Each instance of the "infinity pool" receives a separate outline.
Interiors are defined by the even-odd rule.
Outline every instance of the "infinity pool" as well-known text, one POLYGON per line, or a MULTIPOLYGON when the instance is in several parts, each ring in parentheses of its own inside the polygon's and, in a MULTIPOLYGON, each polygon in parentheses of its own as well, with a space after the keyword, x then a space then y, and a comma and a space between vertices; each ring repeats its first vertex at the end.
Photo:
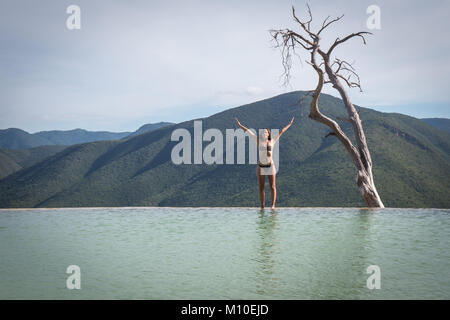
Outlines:
POLYGON ((354 208, 280 208, 275 211, 252 208, 77 208, 13 210, 0 209, 0 299, 450 299, 450 210, 426 209, 395 209, 369 210, 354 208), (67 269, 70 265, 79 266, 81 290, 66 288, 67 269), (373 264, 379 267, 380 289, 369 289, 367 268, 373 264))

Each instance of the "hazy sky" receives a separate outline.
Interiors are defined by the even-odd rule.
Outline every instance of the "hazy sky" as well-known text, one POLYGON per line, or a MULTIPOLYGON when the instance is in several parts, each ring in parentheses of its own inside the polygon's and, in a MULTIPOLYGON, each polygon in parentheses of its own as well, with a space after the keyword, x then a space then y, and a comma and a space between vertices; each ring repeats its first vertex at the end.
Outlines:
MULTIPOLYGON (((308 90, 316 85, 316 75, 306 63, 295 60, 294 75, 290 87, 282 87, 280 51, 273 49, 268 30, 274 28, 297 28, 291 17, 290 6, 295 5, 298 16, 305 17, 306 1, 222 0, 174 1, 32 0, 1 0, 0 5, 0 129, 16 127, 32 132, 44 130, 82 128, 90 130, 133 131, 145 123, 163 121, 177 122, 210 115, 222 110, 294 90, 308 90), (81 30, 70 30, 66 28, 67 6, 75 4, 81 8, 81 30)), ((447 60, 450 47, 449 1, 311 1, 310 4, 317 27, 327 15, 335 16, 344 13, 345 17, 324 35, 324 47, 335 38, 356 31, 373 31, 365 47, 357 38, 335 51, 337 56, 353 61, 362 79, 363 93, 353 88, 350 94, 355 104, 388 112, 399 112, 419 117, 450 117, 450 65, 447 60), (381 30, 368 30, 366 9, 373 3, 381 8, 381 30)), ((337 96, 331 87, 324 91, 337 96)))

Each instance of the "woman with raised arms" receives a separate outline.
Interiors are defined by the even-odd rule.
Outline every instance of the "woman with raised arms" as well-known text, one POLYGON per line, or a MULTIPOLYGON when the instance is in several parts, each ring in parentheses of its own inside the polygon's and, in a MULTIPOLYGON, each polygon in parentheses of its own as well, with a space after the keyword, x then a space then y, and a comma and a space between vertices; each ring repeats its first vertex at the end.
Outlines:
POLYGON ((272 151, 275 143, 276 143, 283 133, 287 131, 294 121, 294 116, 288 125, 281 129, 277 137, 271 137, 271 133, 268 128, 260 129, 258 137, 250 130, 241 124, 236 117, 235 120, 239 127, 250 134, 248 135, 257 141, 258 157, 259 155, 258 164, 256 170, 259 188, 259 196, 261 208, 264 208, 265 202, 265 195, 264 191, 266 174, 268 177, 271 193, 271 203, 272 201, 271 209, 275 209, 276 195, 276 168, 272 156, 272 151))

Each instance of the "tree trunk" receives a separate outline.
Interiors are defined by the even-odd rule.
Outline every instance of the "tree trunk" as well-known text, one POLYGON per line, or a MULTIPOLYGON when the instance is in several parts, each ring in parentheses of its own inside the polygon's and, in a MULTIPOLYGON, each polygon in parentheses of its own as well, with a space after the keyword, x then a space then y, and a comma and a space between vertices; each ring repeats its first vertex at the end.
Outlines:
POLYGON ((372 170, 372 162, 364 132, 359 115, 350 100, 342 84, 334 73, 330 66, 328 57, 324 57, 325 70, 334 88, 338 90, 342 98, 348 114, 349 119, 344 119, 352 124, 353 129, 358 148, 355 147, 340 127, 338 123, 320 112, 318 104, 319 99, 324 83, 324 71, 317 65, 316 60, 317 46, 311 51, 311 63, 318 75, 318 83, 314 91, 310 107, 310 118, 326 125, 332 130, 332 134, 338 138, 344 146, 349 154, 357 170, 357 175, 356 182, 359 190, 367 206, 372 207, 385 208, 375 186, 372 170))
POLYGON ((350 122, 353 128, 355 138, 358 148, 359 163, 357 166, 357 186, 362 196, 368 207, 377 207, 384 208, 384 205, 376 189, 373 177, 372 168, 372 161, 365 135, 359 115, 349 98, 343 85, 331 68, 329 60, 329 56, 323 56, 324 60, 325 70, 333 86, 340 94, 348 115, 348 122, 350 122))
POLYGON ((358 188, 365 202, 368 207, 375 207, 384 208, 384 205, 379 196, 374 183, 373 182, 373 177, 364 170, 359 170, 357 174, 357 178, 356 180, 358 188))

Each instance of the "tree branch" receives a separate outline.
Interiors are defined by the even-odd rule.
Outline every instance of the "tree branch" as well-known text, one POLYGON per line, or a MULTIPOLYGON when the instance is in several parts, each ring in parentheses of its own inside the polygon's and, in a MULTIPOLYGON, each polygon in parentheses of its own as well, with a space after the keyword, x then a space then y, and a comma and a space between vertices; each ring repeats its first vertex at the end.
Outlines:
POLYGON ((336 76, 337 77, 341 78, 346 83, 348 87, 356 87, 360 89, 360 92, 362 92, 359 75, 357 74, 353 66, 353 63, 351 64, 344 60, 341 60, 336 58, 334 62, 330 65, 332 69, 336 64, 337 66, 336 70, 333 71, 336 76), (347 77, 346 77, 341 73, 339 72, 344 71, 348 73, 347 77), (354 81, 351 80, 352 76, 357 79, 354 81))
POLYGON ((305 32, 307 32, 312 39, 316 39, 317 37, 317 35, 310 31, 310 24, 312 20, 312 14, 309 5, 307 4, 308 11, 309 15, 309 20, 305 22, 303 22, 297 18, 296 14, 295 13, 295 9, 293 5, 292 8, 292 14, 294 18, 295 21, 301 25, 305 32))
POLYGON ((327 52, 327 55, 330 56, 332 51, 339 45, 354 37, 361 37, 363 41, 364 44, 366 44, 365 36, 363 35, 367 34, 371 35, 373 33, 369 32, 356 32, 358 33, 353 33, 343 38, 344 39, 337 38, 333 44, 329 49, 327 52))
POLYGON ((330 25, 335 22, 339 21, 343 16, 344 18, 344 14, 342 14, 342 15, 332 20, 327 23, 326 22, 330 17, 329 15, 324 21, 321 28, 317 33, 317 35, 321 35, 319 34, 330 25))

